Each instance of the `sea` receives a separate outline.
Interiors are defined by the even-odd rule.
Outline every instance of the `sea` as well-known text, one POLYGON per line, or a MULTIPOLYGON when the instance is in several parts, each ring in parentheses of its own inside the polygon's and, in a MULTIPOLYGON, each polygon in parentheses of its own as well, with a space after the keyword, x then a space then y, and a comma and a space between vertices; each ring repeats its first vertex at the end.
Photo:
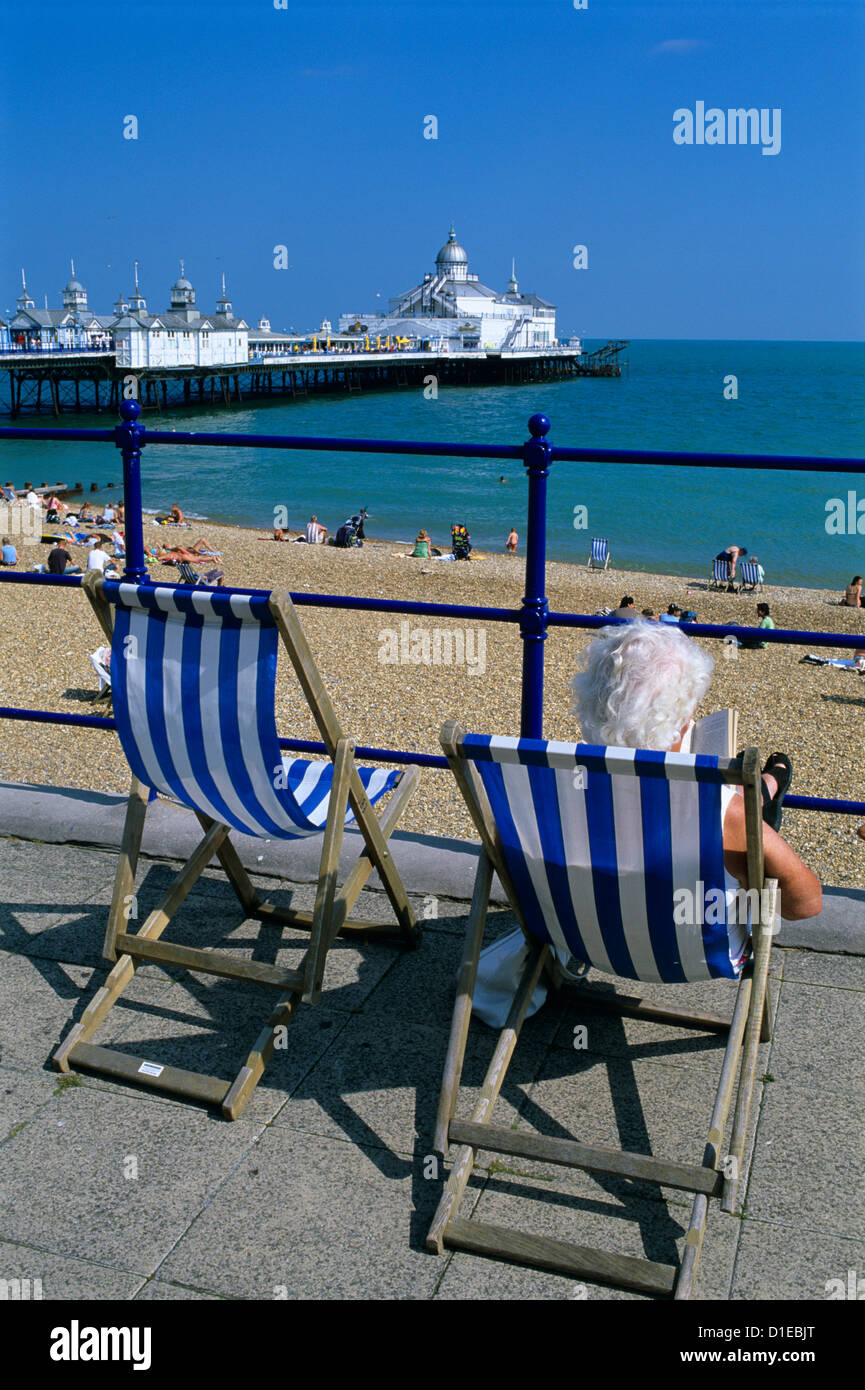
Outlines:
MULTIPOLYGON (((548 483, 548 557, 585 564, 594 536, 608 539, 612 567, 702 578, 709 573, 712 558, 729 543, 742 545, 763 564, 767 583, 840 589, 865 567, 865 343, 633 340, 622 356, 629 362, 620 378, 590 378, 515 386, 408 388, 364 394, 318 396, 144 412, 148 428, 516 445, 528 439, 527 419, 538 411, 551 418, 550 441, 568 446, 862 457, 863 474, 807 473, 588 463, 554 463, 548 483)), ((502 552, 509 528, 516 527, 524 554, 527 490, 524 466, 516 461, 159 445, 143 452, 143 502, 154 513, 177 502, 205 536, 208 519, 260 528, 263 535, 284 515, 290 528, 302 528, 313 513, 333 532, 349 514, 368 508, 367 537, 411 542, 421 526, 446 550, 453 522, 465 523, 477 548, 502 552)), ((15 483, 73 481, 104 484, 121 482, 119 455, 107 445, 2 441, 1 474, 15 483)), ((41 424, 105 428, 110 419, 104 415, 41 416, 41 424)), ((37 424, 30 414, 16 424, 37 424)))

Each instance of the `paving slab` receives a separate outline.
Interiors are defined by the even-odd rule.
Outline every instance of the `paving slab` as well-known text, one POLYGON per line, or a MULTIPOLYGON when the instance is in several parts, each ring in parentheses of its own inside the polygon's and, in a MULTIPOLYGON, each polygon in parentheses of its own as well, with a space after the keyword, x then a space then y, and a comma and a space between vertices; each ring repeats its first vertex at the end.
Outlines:
POLYGON ((424 1299, 432 1296, 441 1274, 440 1263, 421 1247, 438 1199, 438 1185, 424 1180, 395 1154, 386 1170, 382 1166, 382 1151, 274 1126, 270 1127, 159 1267, 159 1278, 214 1291, 226 1297, 252 1299, 424 1299))
POLYGON ((808 1087, 775 1083, 765 1085, 757 1137, 747 1190, 747 1215, 761 1220, 845 1238, 865 1238, 865 1135, 862 1122, 864 1094, 855 1100, 851 1092, 822 1086, 822 1070, 821 1084, 808 1087))
MULTIPOLYGON (((79 1019, 86 1004, 104 980, 107 971, 12 953, 0 953, 0 1064, 19 1069, 24 1068, 37 1072, 50 1067, 50 1057, 73 1023, 79 1019)), ((167 987, 164 981, 137 977, 126 991, 130 1001, 154 1000, 167 987)), ((108 1043, 117 1033, 117 1020, 108 1014, 99 1039, 108 1043)))
MULTIPOLYGON (((26 1291, 30 1300, 92 1300, 124 1300, 132 1298, 141 1284, 141 1276, 128 1270, 118 1269, 69 1255, 61 1255, 29 1244, 0 1240, 0 1281, 19 1281, 18 1294, 26 1292, 20 1281, 30 1280, 26 1291)), ((15 1287, 9 1287, 6 1294, 14 1299, 15 1287)))
POLYGON ((834 1090, 854 1096, 861 1102, 865 1097, 865 999, 862 992, 844 988, 810 985, 785 980, 783 987, 783 1007, 776 1023, 771 1047, 770 1070, 784 1085, 799 1085, 810 1089, 814 1087, 815 1060, 819 1069, 821 1090, 834 1090))
POLYGON ((221 1122, 194 1110, 148 1104, 83 1086, 70 1088, 48 1106, 41 1107, 27 1126, 4 1143, 0 1198, 0 1238, 20 1244, 26 1240, 45 1250, 144 1275, 152 1274, 202 1208, 213 1197, 255 1141, 250 1128, 221 1122))
POLYGON ((856 1299, 865 1298, 865 1241, 844 1238, 748 1218, 742 1222, 742 1233, 730 1297, 734 1300, 789 1300, 794 1301, 849 1300, 852 1289, 857 1289, 856 1299))
POLYGON ((36 1110, 51 1100, 60 1079, 58 1073, 50 1074, 28 1070, 15 1070, 8 1067, 0 1067, 0 1142, 31 1120, 36 1110))

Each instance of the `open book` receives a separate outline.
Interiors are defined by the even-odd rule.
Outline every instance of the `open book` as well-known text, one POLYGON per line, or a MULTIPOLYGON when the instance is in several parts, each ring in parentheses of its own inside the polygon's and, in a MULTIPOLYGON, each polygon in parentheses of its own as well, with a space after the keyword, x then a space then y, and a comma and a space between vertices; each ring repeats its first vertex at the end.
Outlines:
POLYGON ((682 751, 728 758, 735 757, 737 750, 738 724, 738 712, 734 709, 724 709, 709 714, 697 721, 691 732, 689 748, 682 751))

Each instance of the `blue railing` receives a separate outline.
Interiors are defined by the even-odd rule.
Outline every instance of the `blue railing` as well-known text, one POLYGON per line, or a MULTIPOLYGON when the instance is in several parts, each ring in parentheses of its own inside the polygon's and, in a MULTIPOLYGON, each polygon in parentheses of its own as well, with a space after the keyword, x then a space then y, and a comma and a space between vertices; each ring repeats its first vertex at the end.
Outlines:
MULTIPOLYGON (((553 445, 547 438, 551 422, 541 413, 529 419, 530 439, 520 446, 196 432, 145 431, 137 400, 121 403, 122 424, 111 430, 46 429, 0 427, 0 439, 66 440, 115 444, 122 452, 126 524, 125 581, 136 583, 152 582, 145 566, 141 485, 141 450, 148 445, 183 445, 502 459, 521 461, 528 471, 527 555, 525 592, 519 609, 292 593, 296 605, 519 624, 523 644, 521 711, 521 735, 537 739, 543 736, 544 643, 550 627, 596 629, 621 620, 599 616, 551 612, 545 590, 546 544, 546 489, 550 466, 554 461, 854 473, 865 473, 865 460, 851 458, 585 449, 553 445)), ((694 623, 681 625, 689 635, 721 639, 729 637, 783 644, 859 649, 864 638, 846 634, 694 623)), ((113 719, 0 706, 0 717, 113 730, 113 719)), ((864 815, 865 801, 790 795, 784 801, 788 807, 864 815)), ((448 766, 442 756, 389 749, 357 748, 360 757, 436 768, 448 766)), ((70 587, 80 587, 81 577, 59 577, 18 572, 0 574, 0 582, 39 583, 70 587)), ((323 752, 324 744, 312 741, 282 739, 279 745, 296 752, 323 752)), ((237 593, 264 594, 262 590, 236 589, 237 593)))

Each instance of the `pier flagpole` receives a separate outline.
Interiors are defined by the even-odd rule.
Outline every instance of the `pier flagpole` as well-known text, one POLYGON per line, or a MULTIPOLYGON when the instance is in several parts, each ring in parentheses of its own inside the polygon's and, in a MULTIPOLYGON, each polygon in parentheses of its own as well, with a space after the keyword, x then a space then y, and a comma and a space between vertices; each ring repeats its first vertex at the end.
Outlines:
POLYGON ((141 450, 145 444, 145 426, 139 422, 140 404, 136 399, 121 401, 119 412, 124 423, 115 428, 115 444, 122 452, 125 519, 125 566, 123 577, 125 581, 138 584, 147 580, 148 575, 144 560, 143 525, 141 485, 141 450))
POLYGON ((523 446, 523 460, 528 473, 528 494, 526 576, 526 589, 520 615, 520 633, 524 643, 522 674, 521 737, 539 739, 543 737, 544 644, 547 634, 548 601, 545 591, 546 533, 546 503, 547 481, 551 459, 551 446, 546 437, 550 427, 549 418, 542 414, 535 414, 528 422, 532 438, 523 446))

